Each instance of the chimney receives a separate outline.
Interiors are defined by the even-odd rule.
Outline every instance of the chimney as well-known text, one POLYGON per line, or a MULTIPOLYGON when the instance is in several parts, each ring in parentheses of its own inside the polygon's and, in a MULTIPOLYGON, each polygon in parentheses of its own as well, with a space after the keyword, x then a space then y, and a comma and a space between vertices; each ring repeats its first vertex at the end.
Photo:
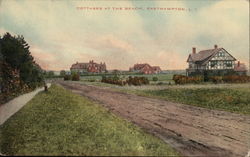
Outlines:
POLYGON ((238 61, 238 67, 240 67, 240 61, 238 61))
POLYGON ((192 53, 195 54, 196 52, 196 48, 194 46, 192 49, 192 53))
POLYGON ((214 49, 217 49, 219 47, 216 45, 214 45, 214 49))

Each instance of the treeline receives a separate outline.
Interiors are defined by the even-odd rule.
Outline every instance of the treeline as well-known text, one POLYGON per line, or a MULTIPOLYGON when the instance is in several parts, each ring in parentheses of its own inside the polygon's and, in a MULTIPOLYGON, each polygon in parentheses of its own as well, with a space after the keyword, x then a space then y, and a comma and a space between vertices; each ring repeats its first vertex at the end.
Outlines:
POLYGON ((0 36, 0 104, 17 95, 31 90, 44 83, 43 71, 39 65, 35 62, 29 50, 30 46, 28 44, 25 40, 23 36, 13 36, 9 33, 5 33, 3 37, 0 36))

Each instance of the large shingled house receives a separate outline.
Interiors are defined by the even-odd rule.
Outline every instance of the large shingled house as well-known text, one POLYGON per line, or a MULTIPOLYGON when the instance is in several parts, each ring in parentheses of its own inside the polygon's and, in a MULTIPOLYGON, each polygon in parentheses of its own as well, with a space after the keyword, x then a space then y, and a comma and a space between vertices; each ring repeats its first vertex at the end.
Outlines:
POLYGON ((142 64, 135 64, 133 67, 129 68, 130 73, 131 72, 134 72, 146 74, 156 74, 162 72, 161 68, 158 66, 152 66, 146 63, 142 64))
POLYGON ((89 63, 79 63, 77 62, 71 66, 70 71, 72 72, 87 73, 87 72, 92 73, 100 73, 108 71, 106 70, 106 66, 105 62, 103 63, 101 62, 100 64, 96 63, 92 60, 90 60, 89 63))
POLYGON ((186 68, 187 76, 200 75, 205 75, 203 76, 212 75, 224 75, 236 73, 241 74, 245 74, 247 70, 246 69, 245 65, 239 62, 235 64, 236 58, 234 57, 228 52, 223 48, 217 48, 219 47, 215 44, 213 49, 202 50, 197 53, 195 47, 193 47, 192 52, 188 57, 187 61, 189 65, 187 69, 186 68))

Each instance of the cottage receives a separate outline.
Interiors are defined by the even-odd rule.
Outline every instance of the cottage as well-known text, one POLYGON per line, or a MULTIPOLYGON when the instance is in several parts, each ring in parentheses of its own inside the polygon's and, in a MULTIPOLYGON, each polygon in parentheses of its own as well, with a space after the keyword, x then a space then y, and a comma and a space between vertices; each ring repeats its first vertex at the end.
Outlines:
POLYGON ((240 75, 246 75, 247 73, 247 69, 245 64, 244 63, 240 63, 240 61, 238 61, 238 62, 235 66, 234 68, 235 72, 239 74, 240 75))
POLYGON ((161 68, 158 66, 150 66, 149 64, 145 63, 143 64, 135 64, 133 67, 129 68, 129 71, 132 72, 136 72, 146 74, 156 74, 161 72, 161 68))
POLYGON ((186 70, 187 76, 200 75, 205 75, 203 76, 212 75, 223 75, 232 74, 239 71, 246 71, 246 68, 244 69, 243 65, 239 64, 235 64, 236 58, 234 57, 223 48, 217 48, 219 47, 215 44, 213 49, 203 50, 196 53, 196 49, 197 48, 193 47, 192 52, 188 57, 187 61, 189 65, 189 66, 186 70), (238 67, 241 66, 241 68, 238 67))
POLYGON ((89 63, 79 63, 77 62, 71 66, 70 71, 72 72, 87 73, 87 72, 94 73, 100 73, 108 71, 106 70, 106 66, 105 62, 103 63, 101 62, 100 64, 96 63, 92 60, 90 60, 89 63))

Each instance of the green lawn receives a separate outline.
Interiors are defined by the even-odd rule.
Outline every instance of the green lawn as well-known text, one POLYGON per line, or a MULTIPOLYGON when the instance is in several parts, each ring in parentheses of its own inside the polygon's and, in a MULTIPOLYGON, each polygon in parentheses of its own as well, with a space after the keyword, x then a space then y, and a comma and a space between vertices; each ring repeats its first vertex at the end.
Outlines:
POLYGON ((170 89, 156 90, 147 90, 133 91, 133 93, 140 95, 145 96, 163 99, 175 102, 178 102, 191 105, 207 108, 212 109, 222 110, 232 112, 250 115, 250 88, 168 88, 170 89))
POLYGON ((120 92, 130 93, 142 96, 157 98, 180 103, 202 107, 210 109, 222 110, 237 113, 243 114, 250 115, 250 83, 234 84, 203 84, 199 85, 195 84, 185 85, 157 85, 135 86, 126 86, 122 87, 114 85, 98 82, 81 82, 84 84, 99 86, 104 86, 109 87, 113 90, 122 91, 120 92), (164 89, 158 89, 162 87, 164 89))
POLYGON ((9 155, 92 155, 141 155, 139 156, 147 155, 162 156, 173 155, 177 155, 176 151, 175 151, 159 139, 151 135, 144 132, 133 124, 115 116, 100 105, 91 101, 88 99, 70 92, 61 87, 54 85, 52 85, 48 92, 41 92, 6 122, 0 127, 0 152, 9 155))

